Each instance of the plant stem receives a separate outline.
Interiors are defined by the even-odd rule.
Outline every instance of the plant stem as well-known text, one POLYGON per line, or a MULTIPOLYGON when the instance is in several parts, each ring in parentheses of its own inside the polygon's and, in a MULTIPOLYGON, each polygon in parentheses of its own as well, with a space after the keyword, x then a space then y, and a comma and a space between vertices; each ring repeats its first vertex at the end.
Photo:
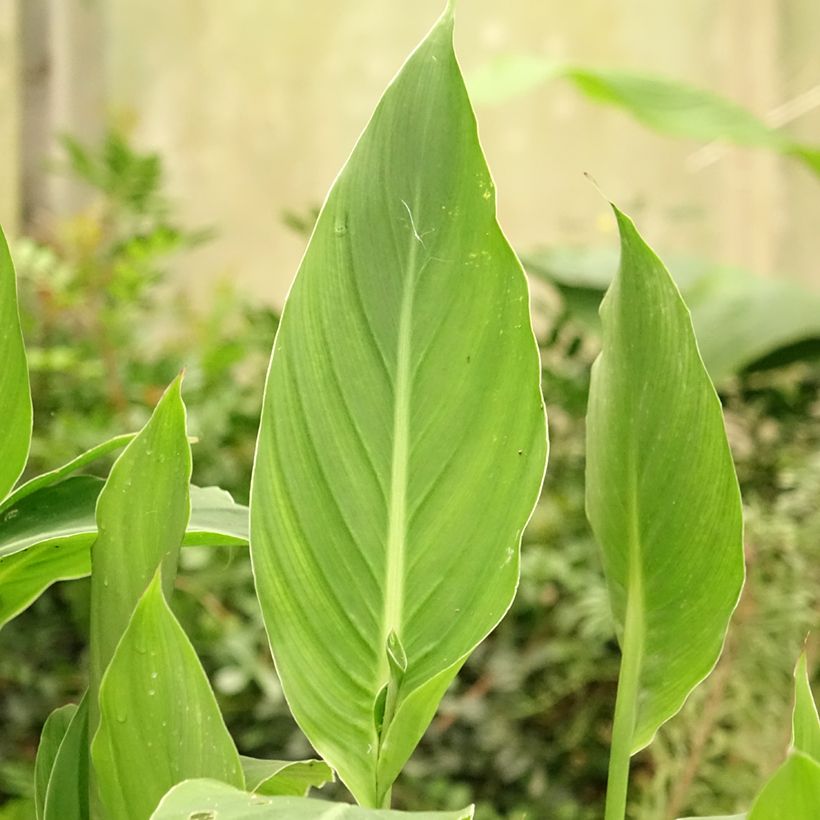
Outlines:
POLYGON ((633 560, 631 569, 624 630, 621 662, 613 724, 606 797, 605 820, 624 820, 626 813, 626 804, 632 743, 637 714, 637 704, 643 646, 642 587, 640 571, 633 560))

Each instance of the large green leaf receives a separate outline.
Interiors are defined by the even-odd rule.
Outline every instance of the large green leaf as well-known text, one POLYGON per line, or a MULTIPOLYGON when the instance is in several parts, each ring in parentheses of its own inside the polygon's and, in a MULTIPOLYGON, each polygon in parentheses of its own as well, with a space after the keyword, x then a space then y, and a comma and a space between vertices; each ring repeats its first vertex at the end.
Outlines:
POLYGON ((528 92, 547 80, 564 79, 592 101, 617 107, 655 131, 681 137, 704 141, 721 141, 738 145, 769 149, 781 154, 795 157, 816 174, 820 174, 820 146, 799 143, 782 130, 771 127, 753 114, 735 103, 709 91, 657 76, 623 71, 559 64, 534 55, 503 56, 482 67, 470 80, 470 90, 478 102, 496 103, 516 95, 528 92))
POLYGON ((724 429, 720 404, 698 353, 688 311, 664 265, 642 240, 630 220, 615 209, 621 236, 621 268, 601 305, 603 351, 593 366, 587 422, 586 506, 589 519, 601 547, 611 603, 623 656, 612 742, 612 764, 625 778, 617 787, 625 789, 629 755, 649 744, 659 726, 678 711, 691 690, 710 672, 720 654, 728 622, 738 599, 743 580, 742 514, 738 486, 724 429))
POLYGON ((241 788, 245 784, 239 756, 222 718, 213 693, 193 647, 167 604, 159 569, 139 602, 105 673, 99 693, 100 715, 99 728, 92 742, 92 758, 97 787, 108 816, 120 820, 144 820, 153 812, 163 795, 177 783, 189 778, 212 777, 241 788))
POLYGON ((22 472, 28 457, 32 428, 32 407, 26 357, 18 310, 15 273, 5 237, 0 229, 0 419, 2 423, 0 430, 0 501, 12 488, 22 472))
POLYGON ((296 797, 269 797, 240 791, 223 783, 212 780, 190 780, 174 787, 162 800, 156 810, 151 816, 151 820, 179 820, 184 817, 193 820, 473 820, 473 808, 454 811, 409 812, 361 808, 357 806, 296 797))
POLYGON ((294 761, 266 760, 242 756, 240 758, 247 788, 254 793, 267 795, 306 796, 311 788, 318 788, 333 780, 333 770, 325 763, 318 760, 294 761))
POLYGON ((74 712, 55 756, 48 781, 43 806, 43 820, 87 820, 89 816, 88 799, 88 695, 86 694, 74 712))
MULTIPOLYGON (((4 515, 0 512, 0 628, 32 603, 48 587, 56 581, 86 577, 91 571, 90 547, 98 533, 94 510, 103 480, 88 476, 76 476, 39 490, 23 499, 4 515)), ((191 485, 190 494, 192 510, 183 546, 247 545, 248 536, 248 512, 246 507, 236 504, 227 492, 215 487, 201 488, 191 485)))
POLYGON ((748 820, 817 820, 820 803, 820 764, 806 755, 799 752, 793 752, 771 778, 756 799, 748 815, 748 820))
POLYGON ((469 653, 505 614, 518 580, 520 536, 538 494, 545 464, 545 424, 525 277, 495 218, 495 191, 477 138, 475 121, 452 48, 452 16, 448 10, 409 59, 387 91, 327 198, 285 308, 270 365, 252 485, 251 548, 258 593, 284 693, 301 728, 362 804, 379 806, 431 719, 443 693, 469 653))
MULTIPOLYGON (((690 309, 700 352, 712 379, 718 382, 746 368, 787 362, 798 357, 820 353, 820 295, 788 280, 762 278, 737 269, 705 263, 700 260, 677 258, 671 262, 670 270, 690 309)), ((600 332, 597 311, 603 292, 609 285, 617 268, 617 254, 607 248, 549 248, 525 256, 525 265, 531 274, 551 283, 558 288, 571 312, 594 332, 600 332)))
POLYGON ((43 820, 45 803, 48 784, 58 751, 78 707, 74 704, 69 704, 56 709, 50 714, 43 727, 35 761, 34 794, 35 808, 37 820, 43 820))
POLYGON ((804 650, 799 659, 795 671, 795 701, 793 715, 792 747, 820 764, 820 719, 810 684, 808 669, 807 655, 804 650))

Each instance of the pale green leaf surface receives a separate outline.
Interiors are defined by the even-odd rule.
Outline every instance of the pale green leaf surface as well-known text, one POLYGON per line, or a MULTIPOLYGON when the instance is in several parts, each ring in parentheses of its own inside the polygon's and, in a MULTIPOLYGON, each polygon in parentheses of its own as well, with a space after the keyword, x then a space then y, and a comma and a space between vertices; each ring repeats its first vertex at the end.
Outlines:
POLYGON ((103 678, 99 693, 100 721, 91 749, 97 789, 109 816, 118 820, 146 820, 169 788, 188 778, 211 777, 244 788, 244 780, 238 754, 222 718, 210 685, 191 644, 165 600, 159 569, 139 602, 103 678))
POLYGON ((820 147, 798 143, 782 130, 769 126, 754 114, 735 103, 712 92, 662 77, 624 71, 601 69, 585 66, 562 65, 535 55, 506 55, 486 64, 471 77, 470 88, 476 102, 493 104, 530 91, 545 81, 561 78, 566 80, 590 100, 619 108, 656 132, 703 141, 721 141, 743 146, 765 148, 797 159, 815 174, 820 174, 820 147))
POLYGON ((28 458, 32 428, 32 408, 27 363, 18 310, 15 272, 5 237, 0 229, 0 421, 0 501, 8 494, 21 474, 28 458))
POLYGON ((310 788, 318 788, 333 780, 333 771, 325 762, 317 760, 294 761, 266 760, 240 756, 246 787, 251 792, 267 795, 306 796, 310 788))
POLYGON ((677 712, 692 689, 710 672, 720 654, 728 622, 739 595, 744 576, 740 495, 724 429, 720 404, 699 356, 688 311, 664 265, 645 244, 629 219, 616 210, 622 245, 621 267, 601 306, 603 350, 593 367, 587 422, 586 510, 602 552, 612 608, 625 658, 634 662, 638 694, 631 746, 633 753, 647 745, 660 725, 677 712))
POLYGON ((140 598, 160 565, 164 571, 161 579, 169 592, 176 576, 178 556, 190 514, 189 492, 191 469, 191 453, 186 431, 186 416, 181 394, 181 376, 164 393, 145 426, 123 451, 113 466, 97 501, 96 516, 98 535, 91 548, 92 576, 90 598, 90 723, 92 737, 97 727, 97 695, 102 677, 140 598))
POLYGON ((807 655, 804 650, 799 659, 795 671, 795 701, 793 713, 793 724, 792 747, 798 751, 804 753, 816 762, 820 763, 820 720, 810 683, 808 671, 807 655))
POLYGON ((347 804, 335 803, 306 798, 266 796, 250 794, 213 780, 189 780, 174 787, 162 800, 156 810, 151 816, 151 820, 256 820, 473 820, 473 808, 454 811, 411 812, 371 809, 347 804))
POLYGON ((477 139, 475 121, 452 48, 452 17, 447 12, 407 62, 386 92, 326 201, 285 308, 271 362, 253 476, 251 509, 252 557, 259 596, 279 674, 292 712, 312 743, 364 805, 378 805, 429 723, 442 693, 468 654, 507 611, 517 586, 520 536, 538 494, 546 456, 545 423, 525 277, 496 220, 494 187, 477 139), (403 671, 388 661, 387 642, 392 633, 407 662, 403 671))
MULTIPOLYGON (((820 350, 820 294, 787 280, 762 278, 741 270, 708 264, 700 260, 676 258, 670 263, 670 270, 690 309, 700 352, 713 381, 718 382, 745 369, 770 361, 775 356, 786 363, 793 357, 820 350)), ((558 287, 572 313, 594 332, 601 332, 597 312, 603 292, 611 282, 618 263, 616 252, 603 248, 550 248, 529 255, 524 259, 528 272, 558 287)))
POLYGON ((54 710, 47 719, 43 727, 35 761, 34 792, 35 811, 38 820, 43 820, 45 802, 48 784, 57 754, 71 721, 77 710, 76 704, 68 704, 54 710))
MULTIPOLYGON (((95 504, 104 483, 101 479, 88 476, 75 476, 38 490, 20 501, 12 509, 0 514, 0 628, 28 606, 48 587, 55 582, 87 576, 91 570, 90 548, 96 536, 95 504)), ((248 509, 234 502, 229 493, 215 487, 202 488, 190 486, 191 515, 183 542, 184 546, 246 545, 248 538, 248 509)))
POLYGON ((800 752, 793 752, 769 780, 754 802, 748 814, 748 820, 817 820, 820 803, 820 764, 800 752))
POLYGON ((88 763, 88 695, 86 694, 77 707, 60 744, 51 769, 43 806, 43 820, 88 820, 89 815, 88 800, 88 763))

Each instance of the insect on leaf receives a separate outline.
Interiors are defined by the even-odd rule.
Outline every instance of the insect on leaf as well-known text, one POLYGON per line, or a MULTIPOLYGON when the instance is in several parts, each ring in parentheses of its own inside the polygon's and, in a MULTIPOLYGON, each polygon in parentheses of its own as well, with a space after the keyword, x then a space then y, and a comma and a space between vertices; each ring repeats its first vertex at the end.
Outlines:
POLYGON ((333 766, 362 805, 382 806, 392 783, 428 725, 443 694, 468 655, 508 610, 518 581, 520 536, 539 493, 546 457, 545 417, 539 386, 539 360, 530 323, 526 279, 496 221, 494 188, 477 138, 476 124, 452 47, 452 14, 448 9, 389 86, 324 205, 286 305, 271 360, 254 469, 251 498, 251 550, 257 589, 276 664, 292 712, 316 749, 333 766))

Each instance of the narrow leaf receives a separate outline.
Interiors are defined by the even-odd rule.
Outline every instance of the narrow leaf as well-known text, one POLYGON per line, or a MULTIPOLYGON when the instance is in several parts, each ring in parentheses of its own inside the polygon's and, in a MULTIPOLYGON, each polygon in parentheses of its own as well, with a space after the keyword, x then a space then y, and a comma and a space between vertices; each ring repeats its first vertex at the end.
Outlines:
POLYGON ((441 696, 470 652, 497 623, 511 603, 518 579, 520 536, 539 492, 546 457, 545 423, 525 277, 496 220, 494 188, 476 135, 476 124, 452 48, 452 17, 449 10, 415 51, 386 92, 326 201, 285 308, 270 366, 252 484, 251 549, 257 588, 274 656, 288 702, 303 731, 363 805, 379 805, 432 718, 441 696))
POLYGON ((32 408, 27 363, 18 310, 15 273, 5 237, 0 229, 0 419, 2 423, 0 430, 0 501, 8 494, 21 474, 28 458, 32 429, 32 408))
POLYGON ((151 820, 179 820, 184 817, 193 820, 273 820, 473 820, 473 808, 454 811, 413 812, 368 809, 356 806, 297 797, 268 797, 240 791, 225 784, 211 780, 189 780, 174 787, 162 800, 156 810, 151 816, 151 820))
POLYGON ((77 707, 60 744, 52 766, 43 804, 43 820, 88 820, 89 815, 88 800, 88 695, 86 694, 77 707))
POLYGON ((188 778, 213 777, 239 787, 245 786, 239 756, 224 723, 210 685, 191 644, 165 601, 159 569, 139 602, 103 678, 99 696, 100 723, 91 748, 97 788, 109 816, 124 820, 145 820, 172 786, 188 778))
MULTIPOLYGON (((648 745, 659 726, 678 711, 693 688, 709 674, 721 651, 728 622, 738 599, 744 576, 740 495, 723 424, 721 406, 699 356, 688 311, 664 265, 641 239, 630 220, 615 209, 621 236, 621 267, 601 306, 603 350, 593 367, 587 419, 586 505, 588 517, 600 545, 623 660, 613 730, 610 787, 621 793, 611 800, 624 800, 629 755, 648 745)), ((612 818, 624 814, 612 809, 612 818)))
POLYGON ((68 704, 53 711, 46 720, 42 731, 35 762, 34 793, 35 808, 37 820, 43 820, 46 795, 48 784, 58 751, 77 709, 76 704, 68 704))
POLYGON ((93 736, 97 723, 97 694, 101 679, 137 603, 160 563, 165 571, 164 581, 169 587, 175 578, 178 555, 190 513, 189 488, 191 465, 190 447, 187 439, 185 410, 181 396, 181 377, 177 377, 161 398, 147 424, 115 462, 97 502, 96 513, 98 536, 92 548, 90 679, 90 723, 93 736))
POLYGON ((774 774, 758 796, 748 814, 748 820, 817 820, 818 810, 820 806, 820 764, 800 752, 793 752, 774 774))
POLYGON ((793 724, 792 747, 796 750, 805 754, 816 762, 820 764, 820 720, 811 688, 808 671, 807 655, 804 650, 799 659, 795 671, 795 703, 793 713, 793 724))
POLYGON ((319 760, 293 761, 263 760, 242 756, 240 758, 247 789, 252 792, 265 795, 306 796, 311 788, 319 788, 328 782, 333 782, 333 771, 327 764, 319 760))
MULTIPOLYGON (((0 628, 22 611, 53 583, 87 576, 91 570, 90 548, 96 537, 95 505, 104 481, 88 476, 75 476, 34 492, 0 516, 0 628)), ((234 502, 229 493, 216 487, 201 488, 191 485, 191 515, 182 546, 248 545, 248 508, 234 502)))
POLYGON ((135 434, 124 434, 112 438, 79 455, 60 467, 37 476, 21 485, 0 504, 0 512, 15 506, 22 499, 41 489, 55 484, 104 456, 127 445, 133 439, 135 434))
POLYGON ((710 91, 658 76, 616 70, 600 69, 585 66, 561 65, 535 55, 507 55, 484 66, 471 78, 470 88, 477 102, 493 104, 530 91, 545 81, 561 78, 569 82, 582 94, 592 101, 619 108, 646 126, 658 132, 702 141, 720 141, 742 146, 758 147, 796 158, 815 174, 820 174, 820 146, 801 144, 782 130, 771 127, 743 107, 710 91))

